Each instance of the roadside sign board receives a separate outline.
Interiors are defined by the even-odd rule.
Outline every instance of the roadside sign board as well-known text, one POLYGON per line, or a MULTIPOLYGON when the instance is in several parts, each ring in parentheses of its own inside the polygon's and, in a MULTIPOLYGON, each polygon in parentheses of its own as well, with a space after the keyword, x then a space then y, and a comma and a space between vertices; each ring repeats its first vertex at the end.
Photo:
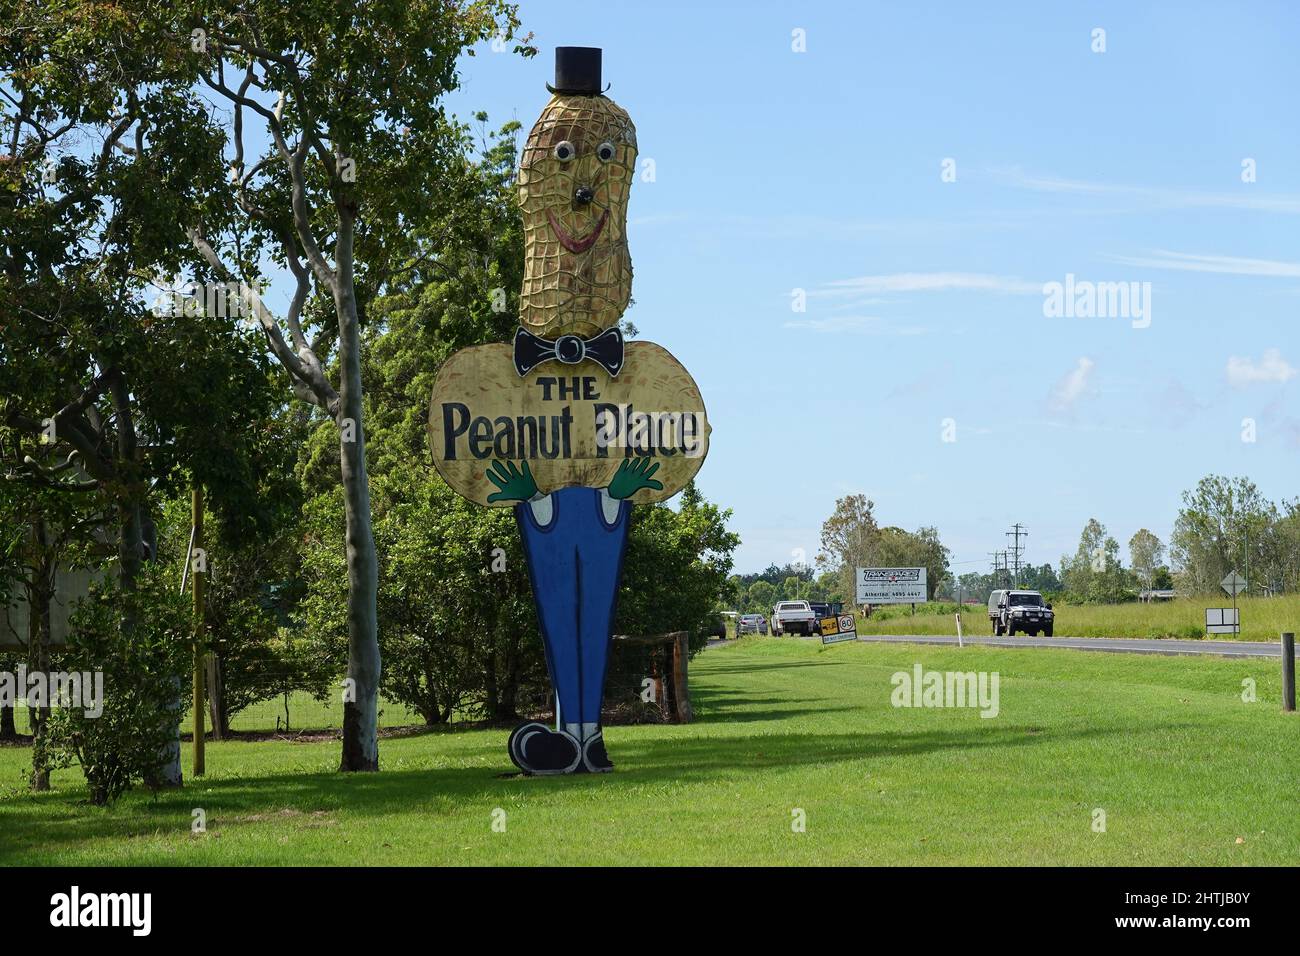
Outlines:
POLYGON ((1221 586, 1225 592, 1234 597, 1247 589, 1248 585, 1246 580, 1234 571, 1228 574, 1221 582, 1221 586))
POLYGON ((861 604, 891 604, 924 603, 927 599, 926 568, 856 568, 856 603, 861 604))
POLYGON ((822 637, 822 643, 826 644, 857 639, 855 616, 851 614, 841 614, 841 615, 825 617, 819 620, 819 625, 822 637))
POLYGON ((1205 624, 1207 634, 1237 633, 1239 629, 1239 616, 1237 608, 1207 608, 1205 612, 1206 619, 1205 624))

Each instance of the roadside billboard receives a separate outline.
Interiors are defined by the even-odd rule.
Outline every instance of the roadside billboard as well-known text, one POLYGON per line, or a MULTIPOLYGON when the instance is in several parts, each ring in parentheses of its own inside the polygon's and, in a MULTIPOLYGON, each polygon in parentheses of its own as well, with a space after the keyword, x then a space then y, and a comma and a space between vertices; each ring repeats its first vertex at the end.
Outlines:
POLYGON ((856 603, 861 604, 882 604, 923 603, 927 601, 926 568, 856 568, 856 603))

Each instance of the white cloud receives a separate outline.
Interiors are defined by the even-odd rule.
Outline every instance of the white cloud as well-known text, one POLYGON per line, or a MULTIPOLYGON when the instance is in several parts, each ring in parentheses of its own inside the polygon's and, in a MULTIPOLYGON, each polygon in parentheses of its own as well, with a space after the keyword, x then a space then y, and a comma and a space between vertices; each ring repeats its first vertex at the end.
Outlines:
POLYGON ((832 281, 809 294, 815 296, 867 295, 873 294, 928 291, 984 291, 1005 294, 1041 295, 1041 283, 1027 281, 1012 277, 977 273, 949 272, 910 272, 885 275, 871 275, 832 281))
POLYGON ((927 329, 917 326, 891 326, 884 319, 874 316, 845 315, 819 319, 792 320, 784 323, 785 328, 831 333, 842 332, 853 332, 865 334, 914 336, 925 334, 927 329))
POLYGON ((1146 257, 1108 256, 1109 260, 1124 264, 1150 268, 1223 274, 1294 278, 1300 276, 1300 263, 1228 256, 1178 253, 1164 250, 1153 250, 1152 255, 1146 257))
POLYGON ((1074 368, 1063 376, 1054 387, 1049 397, 1049 409, 1055 412, 1069 412, 1087 391, 1091 375, 1095 367, 1094 361, 1087 357, 1080 357, 1074 368))
POLYGON ((1039 192, 1125 197, 1136 201, 1135 205, 1145 207, 1176 208, 1224 208, 1243 209, 1291 214, 1300 214, 1300 199, 1292 195, 1262 195, 1253 191, 1255 187, 1248 191, 1225 193, 1212 193, 1155 187, 1100 183, 1066 179, 1057 177, 1031 175, 1018 168, 989 170, 993 175, 1013 186, 1039 192))
POLYGON ((1297 370, 1284 359, 1277 348, 1266 350, 1258 363, 1252 359, 1233 356, 1228 359, 1226 370, 1227 379, 1232 386, 1239 388, 1261 383, 1283 383, 1297 376, 1297 370))

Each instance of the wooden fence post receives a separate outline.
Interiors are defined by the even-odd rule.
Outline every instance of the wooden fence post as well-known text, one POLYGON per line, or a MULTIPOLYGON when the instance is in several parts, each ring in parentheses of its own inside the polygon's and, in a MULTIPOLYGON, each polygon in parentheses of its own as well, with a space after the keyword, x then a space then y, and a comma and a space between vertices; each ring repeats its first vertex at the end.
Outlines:
POLYGON ((653 649, 652 668, 662 672, 650 674, 657 692, 657 702, 664 717, 677 722, 690 722, 694 717, 689 697, 687 670, 689 655, 689 633, 684 631, 652 635, 613 635, 612 640, 633 645, 650 645, 653 649), (658 655, 661 649, 665 652, 662 667, 658 666, 658 655))
POLYGON ((689 637, 688 632, 677 632, 673 644, 673 669, 677 716, 678 722, 687 723, 693 720, 693 709, 690 701, 688 683, 689 637))
POLYGON ((1296 707, 1295 680, 1295 637, 1293 632, 1285 632, 1281 634, 1283 710, 1289 712, 1295 711, 1296 707))

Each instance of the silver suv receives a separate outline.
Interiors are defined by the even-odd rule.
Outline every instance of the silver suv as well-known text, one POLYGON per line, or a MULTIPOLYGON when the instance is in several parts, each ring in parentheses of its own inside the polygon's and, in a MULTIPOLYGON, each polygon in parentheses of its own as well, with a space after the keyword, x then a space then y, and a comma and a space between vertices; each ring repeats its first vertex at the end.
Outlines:
POLYGON ((1053 636, 1054 614, 1051 604, 1044 602, 1041 594, 1036 591, 1004 589, 991 592, 988 604, 988 612, 994 636, 1014 636, 1017 631, 1033 637, 1043 634, 1048 637, 1053 636))

